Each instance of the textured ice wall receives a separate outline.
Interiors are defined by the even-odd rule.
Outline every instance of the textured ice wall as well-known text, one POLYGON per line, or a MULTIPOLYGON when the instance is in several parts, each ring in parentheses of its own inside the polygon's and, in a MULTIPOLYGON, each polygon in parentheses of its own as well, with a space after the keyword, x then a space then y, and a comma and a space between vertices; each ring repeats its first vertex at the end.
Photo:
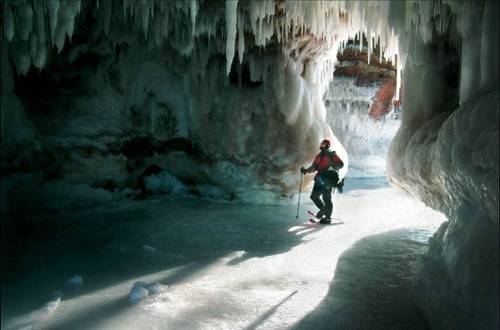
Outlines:
POLYGON ((448 218, 431 240, 428 253, 423 260, 423 267, 418 277, 417 289, 420 294, 420 303, 433 325, 443 328, 464 329, 476 328, 481 329, 494 328, 498 323, 498 242, 498 113, 499 93, 495 90, 463 105, 451 114, 437 115, 415 130, 404 147, 397 155, 402 160, 396 165, 392 162, 391 179, 435 208, 444 211, 448 218))
MULTIPOLYGON (((498 57, 498 47, 491 47, 498 38, 498 20, 492 18, 498 10, 498 2, 448 2, 448 10, 456 15, 445 39, 437 38, 435 30, 430 39, 421 38, 416 32, 408 33, 408 55, 404 72, 405 96, 402 124, 390 148, 388 170, 391 181, 417 196, 429 205, 444 212, 450 220, 443 224, 430 242, 429 252, 423 260, 418 278, 417 289, 422 307, 433 328, 456 329, 492 329, 498 327, 498 228, 499 224, 498 211, 498 131, 499 96, 498 87, 498 62, 492 62, 492 56, 498 57), (459 62, 459 83, 454 87, 449 80, 459 62), (454 50, 453 44, 461 44, 460 51, 454 50)), ((439 26, 430 24, 430 29, 439 29, 439 26)))

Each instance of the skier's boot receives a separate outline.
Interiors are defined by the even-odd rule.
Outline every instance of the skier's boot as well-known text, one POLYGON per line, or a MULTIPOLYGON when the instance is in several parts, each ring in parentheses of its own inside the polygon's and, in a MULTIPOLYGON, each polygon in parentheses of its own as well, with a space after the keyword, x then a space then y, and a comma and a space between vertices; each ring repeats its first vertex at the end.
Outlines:
POLYGON ((331 219, 329 218, 323 218, 318 222, 321 224, 329 224, 331 223, 331 219))
POLYGON ((324 214, 323 210, 319 210, 316 214, 316 218, 321 219, 323 219, 321 218, 325 215, 324 214))

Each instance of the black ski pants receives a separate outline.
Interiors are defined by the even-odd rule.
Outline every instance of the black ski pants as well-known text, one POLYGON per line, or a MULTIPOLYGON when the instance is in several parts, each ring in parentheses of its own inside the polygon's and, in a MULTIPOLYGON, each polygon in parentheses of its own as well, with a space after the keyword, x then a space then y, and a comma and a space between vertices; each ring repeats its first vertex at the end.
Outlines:
POLYGON ((331 199, 332 195, 332 191, 333 187, 329 187, 315 183, 312 192, 310 196, 311 199, 314 203, 322 212, 327 218, 331 218, 332 209, 333 207, 331 199))

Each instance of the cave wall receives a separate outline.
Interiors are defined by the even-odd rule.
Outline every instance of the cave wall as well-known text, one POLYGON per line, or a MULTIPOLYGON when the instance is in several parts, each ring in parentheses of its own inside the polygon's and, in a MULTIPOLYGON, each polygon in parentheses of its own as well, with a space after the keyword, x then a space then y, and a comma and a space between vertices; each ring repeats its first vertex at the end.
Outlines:
POLYGON ((446 38, 433 37, 431 41, 425 42, 413 31, 408 34, 408 56, 404 72, 405 98, 401 127, 392 143, 389 153, 388 172, 391 181, 422 200, 432 207, 446 214, 449 220, 443 224, 430 241, 428 254, 423 258, 416 285, 420 305, 433 328, 460 329, 490 329, 498 326, 498 224, 498 130, 499 99, 498 84, 498 64, 491 61, 491 56, 498 55, 498 22, 493 22, 493 13, 498 12, 498 2, 460 3, 451 2, 449 9, 458 15, 446 38), (496 84, 490 78, 496 76, 496 84))
MULTIPOLYGON (((2 212, 38 212, 44 209, 82 207, 125 198, 142 198, 145 194, 176 191, 201 196, 257 202, 290 202, 299 181, 298 168, 308 162, 316 152, 318 141, 326 137, 331 139, 335 148, 348 164, 348 157, 325 120, 326 113, 311 61, 307 62, 309 49, 294 49, 295 56, 290 56, 265 32, 258 38, 249 35, 252 23, 239 19, 238 58, 227 68, 226 44, 222 36, 231 34, 225 25, 217 21, 225 15, 225 7, 217 2, 200 4, 200 8, 185 3, 127 4, 120 1, 110 1, 99 7, 97 2, 52 2, 37 1, 25 3, 6 2, 3 8, 6 16, 3 33, 2 79, 6 79, 2 116, 6 118, 2 135, 4 180, 3 193, 5 197, 2 212), (157 166, 164 172, 152 188, 143 181, 151 166, 157 166), (265 48, 257 47, 265 41, 271 43, 265 48), (29 28, 20 23, 33 22, 29 28), (153 10, 166 14, 152 15, 153 10)), ((260 18, 259 27, 265 31, 272 25, 260 18)), ((255 15, 251 12, 239 16, 255 15)))

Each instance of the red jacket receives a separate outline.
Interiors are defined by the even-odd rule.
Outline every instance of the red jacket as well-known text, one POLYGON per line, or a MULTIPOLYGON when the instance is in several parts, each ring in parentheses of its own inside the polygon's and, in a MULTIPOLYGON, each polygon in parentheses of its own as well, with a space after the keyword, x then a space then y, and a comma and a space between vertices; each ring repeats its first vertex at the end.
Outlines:
POLYGON ((318 175, 325 171, 331 166, 337 171, 344 166, 343 162, 337 155, 335 151, 330 152, 320 153, 315 157, 314 161, 311 165, 306 171, 309 172, 318 171, 318 175))

